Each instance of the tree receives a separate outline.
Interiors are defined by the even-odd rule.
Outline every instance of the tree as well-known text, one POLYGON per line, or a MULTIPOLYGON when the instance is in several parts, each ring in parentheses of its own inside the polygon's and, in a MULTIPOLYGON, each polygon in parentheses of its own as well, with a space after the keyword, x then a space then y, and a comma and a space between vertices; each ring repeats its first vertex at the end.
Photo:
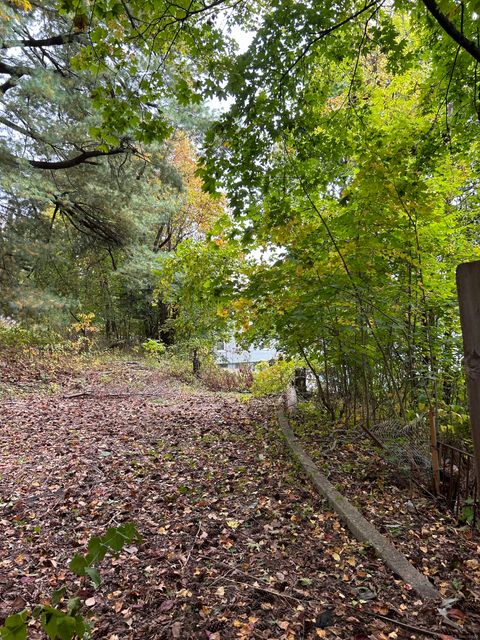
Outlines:
POLYGON ((285 102, 275 103, 273 94, 260 95, 244 119, 233 119, 236 105, 223 122, 230 144, 215 147, 213 161, 229 192, 244 245, 257 256, 243 273, 246 284, 234 303, 244 338, 252 341, 272 339, 291 357, 303 357, 316 377, 320 399, 332 417, 362 405, 367 421, 383 412, 406 414, 428 404, 451 403, 452 380, 460 374, 459 333, 455 309, 454 273, 456 262, 477 257, 475 204, 476 194, 475 149, 465 148, 461 129, 445 145, 445 130, 435 105, 424 102, 425 83, 429 81, 429 69, 422 66, 423 54, 414 42, 404 51, 408 64, 392 70, 389 58, 378 48, 355 59, 355 80, 351 77, 352 59, 333 61, 320 50, 310 62, 308 80, 294 102, 293 91, 285 102), (263 249, 264 260, 257 259, 263 249))
POLYGON ((10 133, 10 144, 3 146, 3 162, 54 171, 93 162, 100 157, 137 152, 136 144, 165 140, 171 132, 168 111, 169 99, 174 98, 181 104, 200 101, 200 88, 208 90, 221 79, 228 65, 229 44, 211 18, 211 13, 220 4, 223 11, 229 8, 228 3, 175 3, 158 0, 147 5, 139 1, 81 2, 45 0, 31 4, 26 0, 11 0, 2 8, 0 73, 4 78, 0 91, 4 114, 0 122, 10 133), (79 133, 75 128, 69 110, 77 110, 75 121, 81 120, 90 126, 79 133), (204 87, 199 84, 200 76, 208 74, 204 87))
POLYGON ((209 238, 190 238, 180 243, 175 252, 168 253, 158 259, 156 272, 160 298, 169 305, 170 313, 168 325, 175 333, 175 341, 179 346, 196 355, 201 348, 211 351, 218 340, 224 338, 231 332, 232 326, 229 308, 233 293, 238 289, 237 277, 242 263, 242 255, 238 244, 226 241, 226 236, 230 223, 225 215, 215 226, 214 235, 209 238))
POLYGON ((191 167, 187 170, 188 142, 183 141, 185 180, 193 186, 186 189, 175 163, 173 146, 167 141, 179 124, 195 136, 210 116, 201 105, 198 78, 208 72, 209 82, 221 79, 230 47, 210 18, 215 7, 190 2, 184 10, 175 3, 154 2, 151 24, 143 2, 27 2, 12 0, 0 8, 0 239, 0 278, 3 287, 2 312, 24 318, 38 318, 50 310, 62 320, 85 304, 104 320, 108 335, 129 336, 132 321, 139 333, 158 336, 161 304, 154 313, 151 304, 154 286, 151 268, 157 251, 172 248, 199 224, 193 206, 186 204, 191 190, 200 191, 191 167))

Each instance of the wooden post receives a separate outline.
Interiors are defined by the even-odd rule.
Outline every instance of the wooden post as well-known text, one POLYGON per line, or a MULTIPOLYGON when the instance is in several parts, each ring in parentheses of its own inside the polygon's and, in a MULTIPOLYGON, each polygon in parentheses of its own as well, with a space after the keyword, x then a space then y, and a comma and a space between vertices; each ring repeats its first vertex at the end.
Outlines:
POLYGON ((464 363, 467 385, 471 429, 474 448, 474 455, 477 480, 480 487, 480 261, 460 264, 457 268, 456 275, 458 296, 459 300, 461 325, 463 337, 464 355, 464 363))
POLYGON ((193 368, 193 374, 198 377, 200 373, 200 360, 198 356, 198 350, 194 348, 193 353, 193 362, 192 360, 193 368))
POLYGON ((287 388, 286 393, 286 397, 287 413, 290 415, 295 415, 297 411, 298 407, 298 401, 296 389, 294 385, 290 384, 287 388))
POLYGON ((440 470, 439 457, 437 437, 437 427, 434 412, 430 410, 429 415, 430 432, 431 446, 431 451, 432 465, 434 485, 436 495, 440 495, 440 470))
POLYGON ((306 368, 297 368, 295 370, 294 381, 294 385, 297 392, 299 394, 302 396, 305 396, 307 392, 307 387, 306 368))

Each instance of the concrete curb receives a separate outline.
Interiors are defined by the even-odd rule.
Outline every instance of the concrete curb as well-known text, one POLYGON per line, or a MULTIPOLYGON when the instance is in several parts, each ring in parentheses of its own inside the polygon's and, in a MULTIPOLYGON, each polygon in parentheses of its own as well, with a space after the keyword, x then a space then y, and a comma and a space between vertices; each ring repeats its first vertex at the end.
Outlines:
POLYGON ((292 453, 318 491, 326 498, 330 505, 357 539, 373 546, 379 556, 384 562, 391 569, 407 583, 425 600, 441 599, 441 595, 425 576, 416 569, 401 552, 396 549, 372 524, 368 522, 358 510, 343 496, 339 493, 324 475, 320 473, 314 462, 306 453, 291 428, 281 402, 277 406, 278 422, 292 453))

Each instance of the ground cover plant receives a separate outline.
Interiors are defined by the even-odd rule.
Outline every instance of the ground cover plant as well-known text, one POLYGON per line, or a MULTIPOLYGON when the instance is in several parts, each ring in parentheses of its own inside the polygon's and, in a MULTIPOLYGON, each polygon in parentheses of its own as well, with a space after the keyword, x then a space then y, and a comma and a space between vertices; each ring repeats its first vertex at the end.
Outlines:
MULTIPOLYGON (((80 613, 82 606, 92 606, 92 599, 88 599, 83 602, 79 595, 68 596, 67 586, 61 586, 54 591, 51 596, 51 604, 36 604, 32 611, 26 609, 8 616, 0 629, 0 635, 5 640, 24 640, 27 636, 31 620, 39 620, 43 632, 52 640, 70 640, 75 637, 82 638, 89 635, 90 626, 86 617, 80 613)), ((107 553, 118 554, 126 544, 137 540, 141 542, 141 538, 132 522, 116 527, 110 527, 102 537, 93 537, 88 541, 88 554, 75 554, 68 567, 75 575, 89 579, 94 588, 99 588, 102 582, 97 566, 104 558, 107 553)))

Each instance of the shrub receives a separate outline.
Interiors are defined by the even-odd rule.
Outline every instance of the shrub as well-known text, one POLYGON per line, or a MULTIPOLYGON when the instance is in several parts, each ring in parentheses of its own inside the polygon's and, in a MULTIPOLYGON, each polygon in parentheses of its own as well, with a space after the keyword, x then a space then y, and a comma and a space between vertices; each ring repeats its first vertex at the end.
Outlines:
POLYGON ((26 328, 8 318, 0 317, 0 348, 28 348, 32 347, 41 348, 51 347, 62 341, 62 338, 56 333, 46 328, 34 327, 30 328, 26 328))
POLYGON ((200 370, 200 379, 205 386, 214 391, 234 391, 243 392, 251 388, 253 378, 253 373, 250 367, 244 367, 232 370, 220 367, 216 364, 209 363, 200 370))
POLYGON ((274 364, 270 365, 265 362, 258 364, 253 375, 253 381, 251 390, 254 397, 258 397, 283 393, 292 381, 294 376, 295 370, 299 364, 295 361, 277 360, 274 364))
POLYGON ((166 353, 166 346, 160 340, 152 339, 151 338, 142 343, 142 345, 146 353, 152 356, 158 357, 166 353))
POLYGON ((183 357, 168 352, 163 360, 162 358, 162 366, 167 373, 174 378, 186 383, 193 383, 196 379, 193 373, 192 362, 183 357))

